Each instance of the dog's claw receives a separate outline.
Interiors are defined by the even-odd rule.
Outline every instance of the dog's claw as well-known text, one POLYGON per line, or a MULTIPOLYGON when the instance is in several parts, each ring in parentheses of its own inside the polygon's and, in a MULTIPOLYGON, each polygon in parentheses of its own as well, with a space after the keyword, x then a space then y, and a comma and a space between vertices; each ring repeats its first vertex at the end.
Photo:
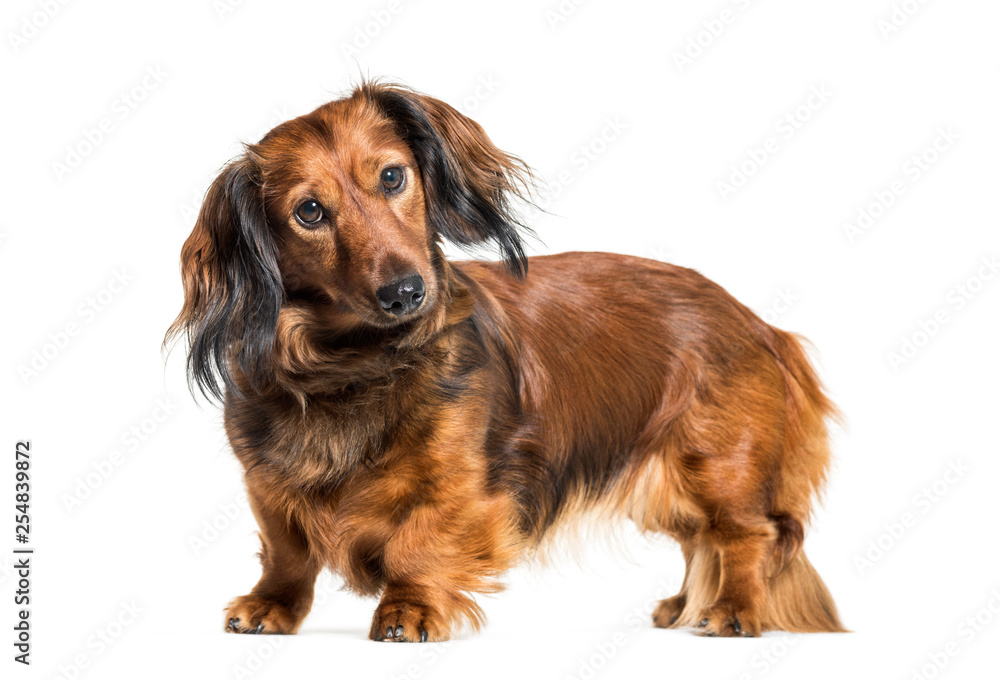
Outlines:
POLYGON ((733 624, 733 628, 736 633, 740 633, 742 629, 741 623, 740 623, 739 619, 735 619, 733 624))
POLYGON ((394 631, 393 629, 390 625, 386 630, 386 637, 389 638, 393 638, 394 636, 394 631))
POLYGON ((262 634, 262 633, 264 629, 264 625, 262 621, 258 626, 254 632, 256 634, 262 634))
POLYGON ((237 631, 238 630, 239 618, 233 618, 228 619, 228 628, 232 630, 237 631))
POLYGON ((698 628, 703 628, 707 626, 709 621, 708 618, 703 618, 698 624, 698 628))
POLYGON ((401 638, 403 633, 403 627, 402 625, 398 625, 395 630, 395 637, 397 638, 401 638))
POLYGON ((420 639, 421 642, 426 642, 428 637, 427 631, 425 630, 421 632, 420 639))

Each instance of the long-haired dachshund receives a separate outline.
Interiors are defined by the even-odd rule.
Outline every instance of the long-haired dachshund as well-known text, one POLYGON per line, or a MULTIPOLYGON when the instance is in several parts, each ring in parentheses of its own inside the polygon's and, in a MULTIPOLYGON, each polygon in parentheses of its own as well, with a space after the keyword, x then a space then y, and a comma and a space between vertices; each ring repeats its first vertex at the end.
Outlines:
POLYGON ((532 553, 544 537, 588 510, 629 518, 643 531, 667 533, 680 542, 687 567, 681 591, 657 606, 652 621, 661 628, 691 627, 708 636, 755 636, 766 630, 841 631, 835 604, 802 550, 804 526, 829 464, 826 421, 835 414, 796 337, 769 326, 718 286, 692 270, 623 255, 584 252, 526 258, 516 204, 530 192, 531 172, 519 159, 497 149, 479 125, 441 101, 396 85, 367 82, 346 97, 276 127, 223 170, 211 186, 181 257, 185 301, 167 337, 186 336, 191 383, 224 403, 225 428, 243 472, 262 541, 263 576, 251 592, 232 601, 225 616, 225 630, 244 633, 295 633, 310 609, 317 573, 329 567, 357 594, 381 597, 369 631, 372 640, 443 641, 464 623, 478 628, 484 617, 472 594, 498 591, 503 572, 532 553), (445 240, 465 246, 494 245, 504 262, 449 262, 440 248, 445 240))

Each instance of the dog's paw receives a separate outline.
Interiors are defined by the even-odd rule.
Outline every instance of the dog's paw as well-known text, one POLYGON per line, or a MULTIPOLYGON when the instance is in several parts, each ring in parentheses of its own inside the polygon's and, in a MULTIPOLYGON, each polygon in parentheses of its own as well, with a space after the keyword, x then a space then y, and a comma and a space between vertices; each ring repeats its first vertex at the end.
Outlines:
POLYGON ((443 641, 448 639, 448 628, 442 622, 439 614, 423 604, 405 603, 381 603, 375 612, 369 637, 376 641, 399 642, 412 642, 443 641))
POLYGON ((664 628, 669 628, 673 626, 680 616, 686 604, 686 596, 680 594, 673 597, 661 600, 652 615, 653 623, 655 627, 664 628))
POLYGON ((761 624, 758 616, 753 610, 739 607, 731 603, 720 601, 702 610, 696 619, 695 628, 697 633, 707 636, 734 637, 758 637, 761 633, 761 624))
POLYGON ((238 597, 229 604, 225 617, 225 631, 231 633, 258 634, 292 634, 296 632, 302 620, 302 616, 296 616, 289 608, 274 600, 264 597, 252 594, 238 597))

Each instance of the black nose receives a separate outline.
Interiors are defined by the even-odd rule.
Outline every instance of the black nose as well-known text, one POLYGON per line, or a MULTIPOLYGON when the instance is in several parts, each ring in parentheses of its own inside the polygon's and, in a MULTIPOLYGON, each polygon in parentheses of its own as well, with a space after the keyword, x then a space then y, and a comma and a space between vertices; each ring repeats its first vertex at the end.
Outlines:
POLYGON ((384 310, 394 315, 401 316, 419 308, 425 297, 425 286, 421 275, 413 275, 377 289, 376 296, 381 306, 384 310))

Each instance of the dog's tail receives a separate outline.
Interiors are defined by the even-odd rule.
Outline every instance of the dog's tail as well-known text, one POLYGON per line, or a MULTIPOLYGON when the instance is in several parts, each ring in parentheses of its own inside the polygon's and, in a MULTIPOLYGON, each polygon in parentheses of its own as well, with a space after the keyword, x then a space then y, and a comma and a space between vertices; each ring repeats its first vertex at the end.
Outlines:
POLYGON ((827 425, 830 420, 839 420, 839 414, 824 390, 798 336, 774 328, 756 318, 756 329, 763 343, 775 358, 784 376, 786 401, 786 423, 778 486, 774 490, 770 518, 778 533, 769 561, 767 577, 769 591, 764 616, 766 627, 801 632, 844 631, 831 595, 803 552, 804 526, 811 514, 812 503, 819 495, 826 480, 830 462, 827 425))
POLYGON ((762 615, 763 626, 767 629, 776 629, 794 632, 846 632, 841 624, 835 603, 824 583, 807 558, 804 552, 800 550, 791 563, 787 564, 781 572, 767 581, 768 594, 762 615))
MULTIPOLYGON (((820 632, 846 632, 840 621, 836 606, 826 586, 801 549, 781 572, 765 580, 767 592, 759 612, 761 630, 778 630, 807 633, 820 632)), ((674 625, 695 627, 702 611, 716 600, 721 580, 721 564, 718 550, 707 542, 692 543, 685 597, 687 602, 674 625)))

